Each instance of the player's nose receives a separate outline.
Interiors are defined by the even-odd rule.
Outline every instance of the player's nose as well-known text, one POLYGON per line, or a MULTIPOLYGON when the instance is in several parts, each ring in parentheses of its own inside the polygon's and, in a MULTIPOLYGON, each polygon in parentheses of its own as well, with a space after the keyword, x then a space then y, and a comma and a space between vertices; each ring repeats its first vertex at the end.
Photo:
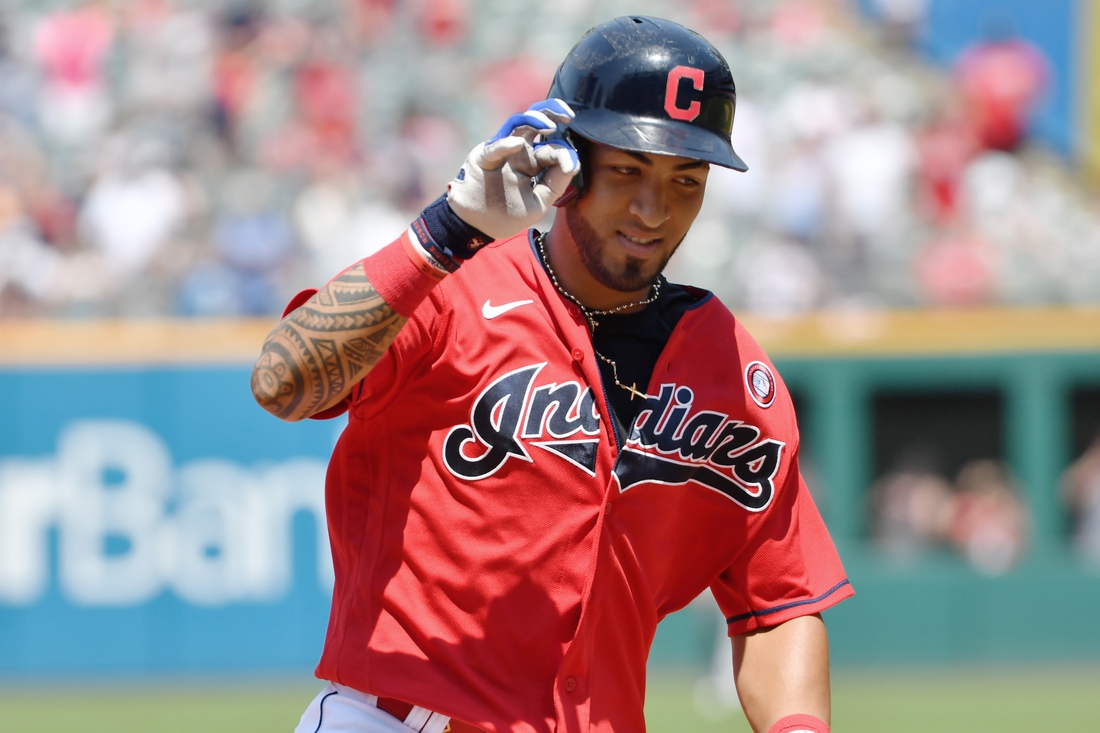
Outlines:
POLYGON ((670 208, 664 187, 654 182, 644 182, 635 189, 628 211, 637 218, 643 226, 649 229, 655 229, 670 218, 670 208))

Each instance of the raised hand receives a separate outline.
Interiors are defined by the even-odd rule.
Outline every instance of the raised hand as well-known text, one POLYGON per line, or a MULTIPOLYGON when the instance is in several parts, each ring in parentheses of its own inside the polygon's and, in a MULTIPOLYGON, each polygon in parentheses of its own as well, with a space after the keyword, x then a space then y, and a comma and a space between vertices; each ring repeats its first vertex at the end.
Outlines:
POLYGON ((512 115, 492 138, 471 151, 457 177, 449 184, 447 199, 452 210, 465 222, 496 239, 509 237, 539 221, 566 189, 579 168, 577 152, 561 139, 537 141, 537 137, 553 134, 559 124, 568 124, 575 116, 569 106, 559 99, 547 99, 534 104, 525 113, 512 115))

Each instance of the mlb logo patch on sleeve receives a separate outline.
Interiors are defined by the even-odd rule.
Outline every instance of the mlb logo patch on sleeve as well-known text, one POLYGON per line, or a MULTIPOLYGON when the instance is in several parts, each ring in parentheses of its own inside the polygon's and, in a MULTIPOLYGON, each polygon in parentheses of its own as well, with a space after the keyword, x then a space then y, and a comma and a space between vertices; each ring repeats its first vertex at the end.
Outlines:
POLYGON ((763 408, 768 408, 773 402, 776 391, 776 384, 775 379, 767 365, 759 361, 753 361, 746 368, 745 376, 746 384, 750 395, 756 404, 763 408))

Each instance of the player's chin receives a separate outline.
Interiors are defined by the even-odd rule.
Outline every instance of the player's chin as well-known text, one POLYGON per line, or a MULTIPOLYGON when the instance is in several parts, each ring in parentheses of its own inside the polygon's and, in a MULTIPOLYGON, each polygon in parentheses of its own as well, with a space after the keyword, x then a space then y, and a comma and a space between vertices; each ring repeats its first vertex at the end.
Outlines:
POLYGON ((660 272, 662 263, 658 261, 627 258, 619 267, 615 268, 612 287, 619 292, 628 293, 633 293, 647 288, 653 284, 660 272))

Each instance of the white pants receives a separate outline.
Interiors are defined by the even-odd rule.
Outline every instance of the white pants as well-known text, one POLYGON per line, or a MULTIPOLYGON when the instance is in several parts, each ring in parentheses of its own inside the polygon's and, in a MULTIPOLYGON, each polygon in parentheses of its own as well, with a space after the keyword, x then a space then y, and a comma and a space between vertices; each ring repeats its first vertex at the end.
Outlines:
POLYGON ((414 728, 377 707, 376 697, 342 685, 329 683, 309 705, 296 728, 294 733, 442 733, 450 718, 416 707, 409 717, 411 722, 419 726, 414 728))

